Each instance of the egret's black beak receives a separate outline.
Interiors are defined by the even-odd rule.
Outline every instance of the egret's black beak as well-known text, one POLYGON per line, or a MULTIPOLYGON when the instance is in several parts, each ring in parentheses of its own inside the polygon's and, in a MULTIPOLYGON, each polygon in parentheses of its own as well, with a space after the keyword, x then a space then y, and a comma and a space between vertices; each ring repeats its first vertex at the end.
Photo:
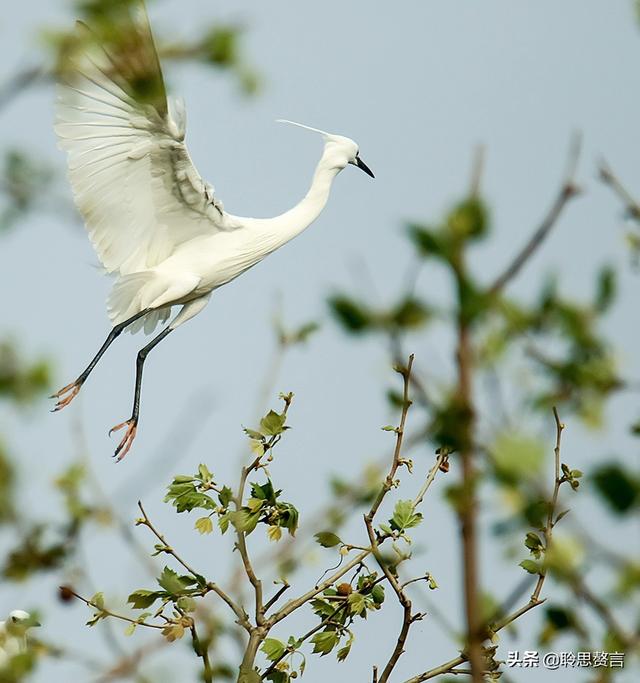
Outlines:
POLYGON ((375 178, 375 176, 368 166, 363 162, 359 156, 356 156, 356 160, 355 165, 362 170, 368 175, 372 178, 375 178))

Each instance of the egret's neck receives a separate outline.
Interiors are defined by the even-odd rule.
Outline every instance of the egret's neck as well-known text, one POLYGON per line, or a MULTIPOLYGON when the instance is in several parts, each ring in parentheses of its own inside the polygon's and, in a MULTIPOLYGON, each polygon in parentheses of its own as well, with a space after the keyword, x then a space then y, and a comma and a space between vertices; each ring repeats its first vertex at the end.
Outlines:
POLYGON ((311 185, 306 195, 296 206, 284 213, 271 219, 258 220, 259 227, 265 231, 265 238, 267 238, 269 253, 288 242, 307 228, 321 213, 327 202, 333 181, 340 169, 329 161, 325 150, 315 170, 311 185))

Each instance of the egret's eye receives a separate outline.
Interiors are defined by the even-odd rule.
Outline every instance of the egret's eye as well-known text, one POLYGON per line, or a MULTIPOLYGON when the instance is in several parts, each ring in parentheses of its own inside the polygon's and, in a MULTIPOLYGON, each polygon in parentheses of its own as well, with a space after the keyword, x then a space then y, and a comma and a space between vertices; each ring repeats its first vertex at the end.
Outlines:
POLYGON ((17 622, 17 618, 18 617, 14 616, 13 615, 12 620, 14 623, 17 622))

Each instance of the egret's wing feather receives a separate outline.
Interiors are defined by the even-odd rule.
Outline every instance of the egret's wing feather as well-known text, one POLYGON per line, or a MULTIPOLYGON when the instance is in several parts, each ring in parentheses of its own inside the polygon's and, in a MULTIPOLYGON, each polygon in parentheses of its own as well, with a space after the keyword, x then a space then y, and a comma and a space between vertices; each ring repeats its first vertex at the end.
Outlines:
POLYGON ((58 89, 56 130, 62 148, 68 152, 69 176, 77 206, 84 219, 91 239, 99 258, 107 271, 128 274, 153 267, 168 257, 180 244, 200 236, 236 227, 213 195, 213 189, 203 181, 194 166, 184 143, 184 111, 170 112, 161 70, 146 16, 141 6, 135 20, 127 8, 114 25, 104 26, 95 31, 78 22, 74 38, 64 57, 58 89))

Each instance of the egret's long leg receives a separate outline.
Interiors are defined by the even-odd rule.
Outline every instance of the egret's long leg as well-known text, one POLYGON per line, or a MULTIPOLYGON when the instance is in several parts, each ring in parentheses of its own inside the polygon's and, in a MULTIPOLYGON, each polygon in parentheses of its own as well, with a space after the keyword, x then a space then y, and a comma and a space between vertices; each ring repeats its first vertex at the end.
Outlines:
POLYGON ((151 340, 152 341, 140 350, 137 356, 136 367, 136 375, 134 397, 132 414, 129 420, 115 426, 109 431, 109 435, 114 431, 127 427, 127 431, 116 449, 114 455, 118 462, 123 459, 131 447, 136 435, 139 413, 141 389, 144 363, 149 352, 167 336, 174 328, 169 326, 151 340))
POLYGON ((86 368, 78 377, 75 381, 67 385, 50 397, 59 399, 51 412, 56 412, 68 405, 79 392, 83 384, 106 351, 113 342, 122 332, 125 328, 148 313, 151 309, 145 309, 126 320, 114 326, 102 346, 86 368))

